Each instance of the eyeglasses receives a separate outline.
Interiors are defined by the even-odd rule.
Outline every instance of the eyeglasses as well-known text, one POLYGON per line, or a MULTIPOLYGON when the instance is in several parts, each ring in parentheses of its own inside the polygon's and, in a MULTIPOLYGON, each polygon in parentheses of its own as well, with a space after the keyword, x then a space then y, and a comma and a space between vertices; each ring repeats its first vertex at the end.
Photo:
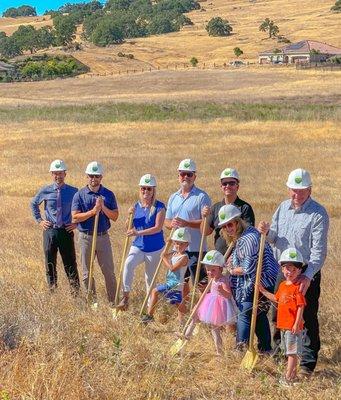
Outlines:
POLYGON ((232 186, 230 187, 236 186, 239 184, 235 181, 223 181, 225 182, 221 182, 221 185, 225 187, 228 186, 232 186))
POLYGON ((88 174, 88 177, 91 178, 99 178, 97 179, 103 178, 101 177, 103 176, 99 175, 88 174))
POLYGON ((140 190, 143 191, 152 191, 153 189, 153 187, 140 187, 140 190))
POLYGON ((185 171, 181 171, 180 173, 179 171, 179 175, 182 177, 185 177, 186 176, 190 178, 193 177, 194 173, 192 172, 185 171))

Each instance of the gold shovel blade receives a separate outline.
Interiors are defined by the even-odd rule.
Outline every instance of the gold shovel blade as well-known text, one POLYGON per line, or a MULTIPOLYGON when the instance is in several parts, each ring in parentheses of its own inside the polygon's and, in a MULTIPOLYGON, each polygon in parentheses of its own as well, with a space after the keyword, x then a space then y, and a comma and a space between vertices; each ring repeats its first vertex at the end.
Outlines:
POLYGON ((258 353, 254 350, 247 350, 247 351, 243 359, 242 358, 241 366, 242 368, 247 370, 250 372, 252 371, 256 364, 258 360, 258 353))
POLYGON ((192 333, 193 336, 195 336, 199 334, 200 332, 200 325, 198 324, 196 325, 195 326, 195 327, 192 333))
POLYGON ((114 320, 117 320, 120 313, 120 312, 121 311, 116 308, 115 307, 112 311, 112 316, 114 320))
POLYGON ((177 355, 185 346, 187 344, 187 340, 185 339, 180 339, 180 338, 171 346, 170 350, 170 354, 173 356, 177 355))

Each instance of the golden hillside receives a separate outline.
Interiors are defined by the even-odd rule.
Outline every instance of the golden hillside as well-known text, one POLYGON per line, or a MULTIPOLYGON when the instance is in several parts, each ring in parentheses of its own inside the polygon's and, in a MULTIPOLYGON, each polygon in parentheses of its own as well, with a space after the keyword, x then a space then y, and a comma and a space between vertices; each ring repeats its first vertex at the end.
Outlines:
MULTIPOLYGON (((317 40, 341 47, 341 39, 339 33, 339 15, 331 12, 330 9, 335 0, 257 0, 253 1, 245 0, 209 0, 201 2, 202 9, 189 13, 189 17, 194 22, 194 26, 186 27, 179 32, 169 34, 129 40, 124 44, 107 48, 99 48, 86 44, 83 51, 77 52, 76 56, 90 67, 93 73, 103 74, 123 71, 128 68, 145 69, 151 67, 172 68, 176 65, 180 66, 188 62, 191 57, 197 57, 201 66, 205 63, 211 66, 215 63, 220 65, 234 59, 233 48, 239 46, 244 52, 243 58, 251 62, 256 62, 258 52, 268 48, 282 46, 275 40, 267 38, 267 34, 258 30, 261 21, 267 17, 274 20, 279 27, 280 33, 293 42, 305 39, 317 40), (209 37, 205 29, 207 23, 213 16, 220 16, 227 19, 233 27, 233 34, 226 38, 219 38, 209 37), (130 53, 134 54, 135 60, 129 60, 117 56, 118 52, 130 53)), ((44 24, 52 24, 47 16, 43 17, 15 19, 0 19, 0 29, 10 34, 19 24, 28 22, 39 27, 44 24)))

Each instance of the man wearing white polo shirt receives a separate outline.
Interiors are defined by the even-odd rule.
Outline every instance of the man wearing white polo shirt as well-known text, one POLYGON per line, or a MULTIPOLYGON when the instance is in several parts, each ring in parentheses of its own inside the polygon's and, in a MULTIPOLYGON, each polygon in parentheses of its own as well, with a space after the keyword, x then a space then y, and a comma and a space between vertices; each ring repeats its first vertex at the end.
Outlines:
MULTIPOLYGON (((198 261, 200 242, 201 239, 200 226, 202 218, 201 213, 204 206, 211 206, 211 201, 208 194, 194 185, 196 177, 196 165, 194 161, 190 159, 186 159, 180 162, 178 169, 178 177, 180 185, 180 189, 171 195, 168 201, 166 214, 165 225, 168 229, 183 227, 189 228, 191 238, 191 242, 188 249, 188 253, 190 260, 189 266, 185 276, 185 281, 189 282, 189 276, 194 281, 198 261)), ((206 274, 203 268, 201 268, 199 281, 205 280, 206 274)), ((207 244, 205 238, 203 250, 207 252, 207 244)), ((188 290, 188 285, 186 289, 188 290)))

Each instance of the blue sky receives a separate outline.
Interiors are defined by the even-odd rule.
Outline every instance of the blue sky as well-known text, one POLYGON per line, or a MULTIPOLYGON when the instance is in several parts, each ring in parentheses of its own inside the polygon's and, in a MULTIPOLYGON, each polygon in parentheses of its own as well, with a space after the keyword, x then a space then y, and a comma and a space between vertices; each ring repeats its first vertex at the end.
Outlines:
MULTIPOLYGON (((47 10, 53 9, 57 9, 61 6, 67 3, 81 3, 88 2, 91 0, 0 0, 0 14, 2 14, 5 10, 11 7, 18 7, 22 5, 29 5, 36 8, 38 14, 43 14, 47 10)), ((106 1, 102 0, 103 4, 106 1)))

